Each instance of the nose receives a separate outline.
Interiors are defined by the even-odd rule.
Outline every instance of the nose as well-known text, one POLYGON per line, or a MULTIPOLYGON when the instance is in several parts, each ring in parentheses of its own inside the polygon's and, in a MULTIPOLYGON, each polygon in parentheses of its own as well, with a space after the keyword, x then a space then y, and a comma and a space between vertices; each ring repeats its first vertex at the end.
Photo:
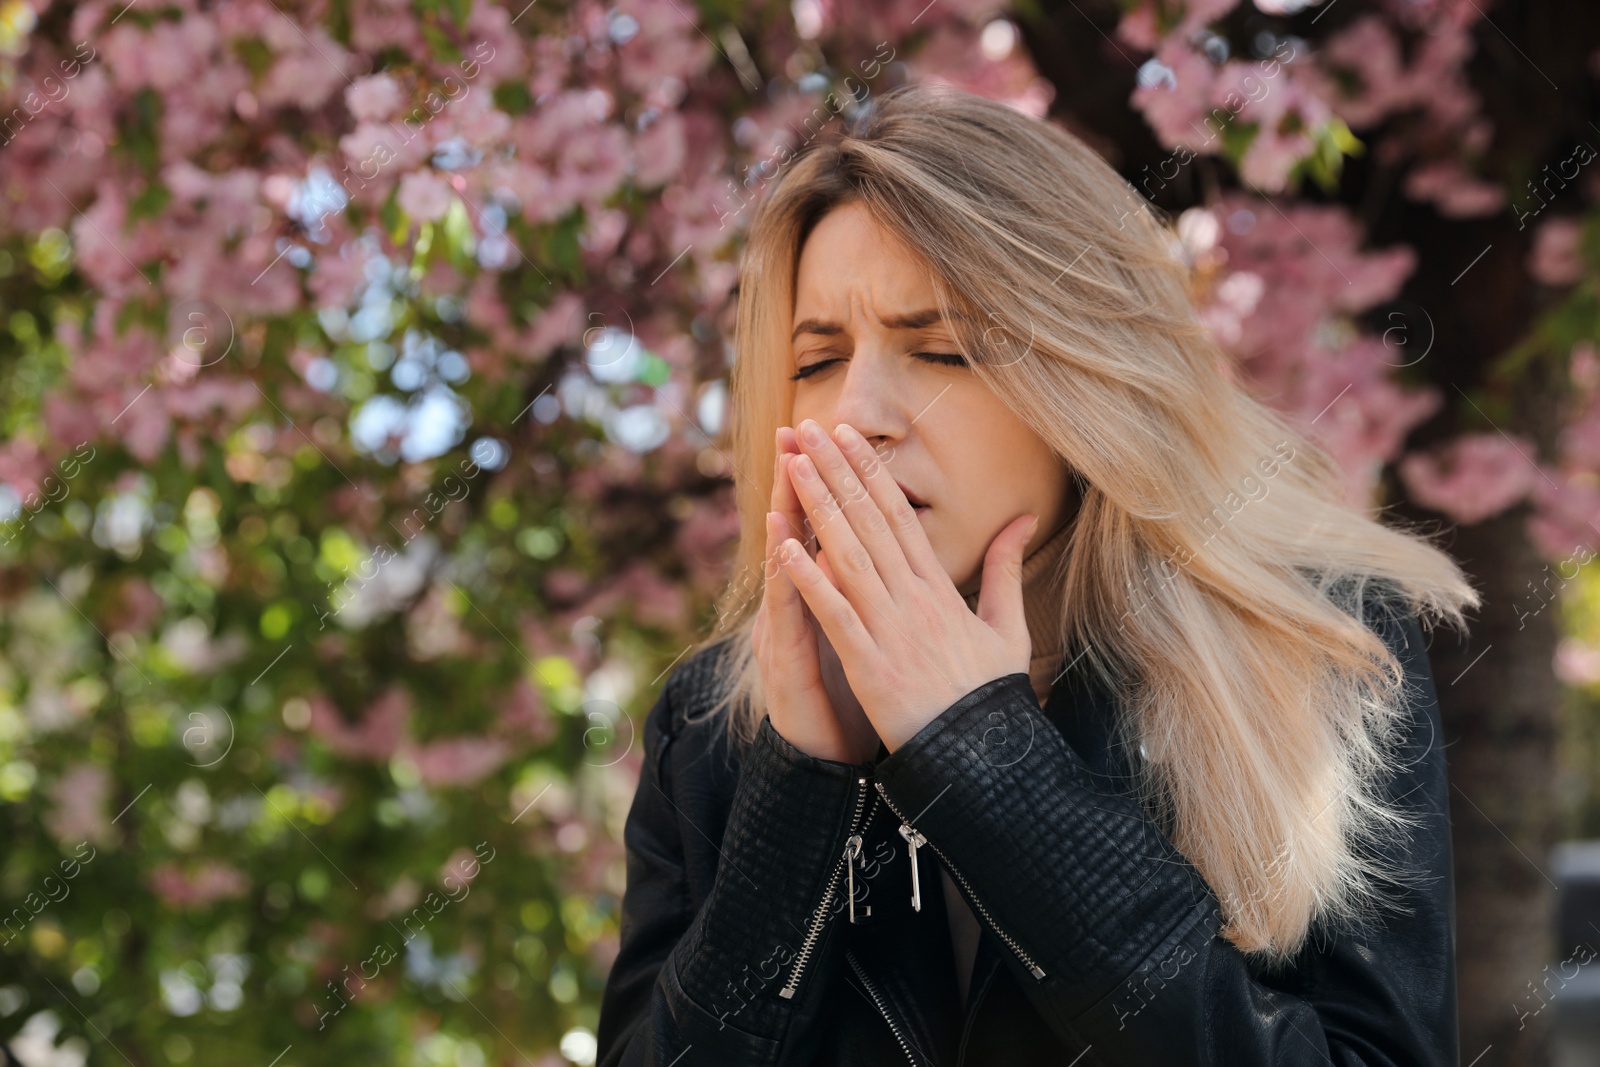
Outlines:
POLYGON ((862 351, 860 347, 846 366, 842 385, 834 399, 830 429, 842 423, 851 425, 876 448, 890 447, 902 440, 909 428, 913 415, 908 410, 907 382, 899 381, 894 360, 862 351))

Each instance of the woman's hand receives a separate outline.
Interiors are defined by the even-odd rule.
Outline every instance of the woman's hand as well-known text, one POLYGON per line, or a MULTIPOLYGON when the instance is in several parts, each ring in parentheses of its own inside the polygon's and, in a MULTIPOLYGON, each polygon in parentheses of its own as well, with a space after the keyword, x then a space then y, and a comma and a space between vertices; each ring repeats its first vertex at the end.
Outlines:
POLYGON ((1023 609, 1020 566, 1038 517, 1021 515, 993 539, 986 554, 977 615, 971 612, 936 558, 918 516, 866 440, 850 426, 840 424, 831 441, 813 420, 804 420, 798 429, 801 454, 787 461, 789 479, 833 572, 827 575, 796 540, 786 540, 776 547, 776 558, 836 651, 851 687, 880 738, 892 752, 961 697, 985 683, 1028 668, 1031 646, 1023 609))
POLYGON ((764 594, 751 637, 761 676, 768 715, 776 732, 799 750, 815 757, 849 763, 868 763, 878 752, 879 738, 845 681, 837 662, 780 559, 786 553, 796 553, 816 568, 800 539, 805 531, 803 509, 793 490, 787 466, 798 455, 792 431, 779 430, 777 466, 770 508, 766 518, 766 554, 764 594))

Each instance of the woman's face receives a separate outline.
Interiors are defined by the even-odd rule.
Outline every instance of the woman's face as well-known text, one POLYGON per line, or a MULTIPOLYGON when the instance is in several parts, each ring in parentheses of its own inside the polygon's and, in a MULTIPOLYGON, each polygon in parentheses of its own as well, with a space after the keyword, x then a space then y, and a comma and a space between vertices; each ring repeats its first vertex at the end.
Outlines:
POLYGON ((869 440, 915 506, 934 552, 963 596, 979 588, 984 556, 992 539, 1012 520, 1026 513, 1040 516, 1033 547, 1062 522, 1070 487, 1069 470, 1031 429, 966 366, 952 334, 940 320, 927 268, 857 202, 834 208, 817 223, 803 247, 798 269, 792 343, 796 384, 791 426, 811 417, 827 431, 847 422, 869 440))

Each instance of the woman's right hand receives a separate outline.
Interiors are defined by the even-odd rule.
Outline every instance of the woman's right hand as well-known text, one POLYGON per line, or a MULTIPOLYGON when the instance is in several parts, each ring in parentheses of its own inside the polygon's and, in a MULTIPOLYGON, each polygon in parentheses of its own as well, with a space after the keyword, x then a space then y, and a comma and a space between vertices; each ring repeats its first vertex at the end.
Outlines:
POLYGON ((818 758, 855 764, 867 763, 877 755, 880 739, 848 688, 838 701, 830 697, 824 670, 820 629, 776 554, 789 536, 808 544, 803 509, 790 480, 788 465, 798 452, 791 429, 786 438, 782 428, 778 432, 778 452, 771 503, 766 518, 766 545, 763 598, 754 625, 752 640, 762 680, 767 713, 776 732, 797 749, 818 758))

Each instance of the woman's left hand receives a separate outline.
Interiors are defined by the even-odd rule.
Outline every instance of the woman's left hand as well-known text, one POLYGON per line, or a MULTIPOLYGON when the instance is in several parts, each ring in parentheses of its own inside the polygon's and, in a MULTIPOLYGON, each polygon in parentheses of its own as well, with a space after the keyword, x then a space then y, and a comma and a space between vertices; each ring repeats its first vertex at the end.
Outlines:
POLYGON ((871 446, 854 428, 841 423, 832 440, 809 418, 797 427, 801 454, 788 464, 795 490, 828 561, 833 581, 798 543, 778 556, 840 659, 850 685, 880 737, 891 753, 969 691, 1007 674, 1027 671, 1032 648, 1023 610, 1021 563, 1038 518, 1020 515, 993 539, 986 552, 977 614, 971 612, 933 552, 920 519, 871 446))

